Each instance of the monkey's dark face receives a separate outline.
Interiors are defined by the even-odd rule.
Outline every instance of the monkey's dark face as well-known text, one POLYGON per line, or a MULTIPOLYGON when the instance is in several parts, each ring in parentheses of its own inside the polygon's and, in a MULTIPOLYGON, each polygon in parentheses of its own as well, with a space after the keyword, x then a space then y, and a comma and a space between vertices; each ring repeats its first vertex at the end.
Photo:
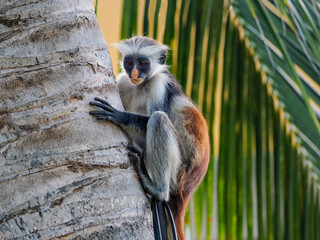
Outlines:
POLYGON ((129 77, 131 82, 135 85, 138 85, 146 79, 150 70, 151 61, 146 57, 144 56, 137 56, 129 55, 124 57, 123 63, 125 70, 129 77))

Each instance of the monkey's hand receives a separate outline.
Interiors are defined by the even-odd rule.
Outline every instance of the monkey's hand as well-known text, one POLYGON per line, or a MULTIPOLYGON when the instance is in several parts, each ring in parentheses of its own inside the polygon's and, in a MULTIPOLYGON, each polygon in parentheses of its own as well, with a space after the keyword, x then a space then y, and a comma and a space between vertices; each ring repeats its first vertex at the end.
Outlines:
POLYGON ((94 116, 95 117, 99 120, 108 120, 119 125, 120 126, 125 129, 133 130, 135 133, 144 134, 146 133, 146 128, 148 121, 150 117, 148 116, 141 115, 128 112, 124 111, 120 111, 111 106, 107 101, 96 97, 97 98, 93 98, 98 102, 93 101, 89 103, 90 105, 103 109, 103 110, 90 111, 89 114, 94 116))
POLYGON ((97 97, 93 99, 99 102, 96 102, 92 101, 88 103, 91 105, 100 108, 104 110, 90 111, 89 114, 95 117, 99 120, 108 120, 115 123, 121 123, 121 121, 124 117, 124 112, 122 112, 118 110, 113 107, 105 100, 104 100, 97 97))

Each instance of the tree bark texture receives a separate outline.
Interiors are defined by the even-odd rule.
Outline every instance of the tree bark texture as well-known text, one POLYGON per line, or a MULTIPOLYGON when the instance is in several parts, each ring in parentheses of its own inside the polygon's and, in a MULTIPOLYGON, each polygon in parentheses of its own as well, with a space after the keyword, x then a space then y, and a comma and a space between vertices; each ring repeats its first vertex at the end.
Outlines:
POLYGON ((127 140, 124 134, 115 126, 107 122, 98 122, 88 115, 90 108, 88 104, 95 96, 106 98, 117 108, 122 108, 115 81, 107 46, 104 40, 93 11, 92 0, 0 0, 0 239, 139 239, 153 239, 151 207, 142 189, 136 174, 128 159, 126 147, 127 140))

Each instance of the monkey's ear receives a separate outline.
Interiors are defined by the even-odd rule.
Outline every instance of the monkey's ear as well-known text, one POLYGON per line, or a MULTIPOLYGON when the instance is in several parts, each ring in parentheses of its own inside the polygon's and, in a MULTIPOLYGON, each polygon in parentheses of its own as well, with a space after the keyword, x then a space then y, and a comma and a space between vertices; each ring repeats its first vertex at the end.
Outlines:
POLYGON ((163 50, 159 59, 158 58, 158 63, 162 65, 166 63, 167 52, 165 49, 164 52, 163 50))
POLYGON ((161 64, 162 65, 166 63, 166 56, 161 56, 158 60, 159 64, 161 64))

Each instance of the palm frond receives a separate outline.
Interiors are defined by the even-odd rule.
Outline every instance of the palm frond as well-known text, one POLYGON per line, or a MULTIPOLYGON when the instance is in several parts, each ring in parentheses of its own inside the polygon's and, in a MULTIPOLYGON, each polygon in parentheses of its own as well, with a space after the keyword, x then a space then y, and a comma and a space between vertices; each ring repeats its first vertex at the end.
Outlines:
POLYGON ((286 236, 291 239, 317 239, 320 234, 317 226, 320 216, 320 85, 320 5, 318 0, 235 0, 225 1, 201 0, 195 1, 191 0, 145 1, 143 28, 143 32, 136 32, 137 16, 132 13, 136 1, 124 0, 122 30, 121 38, 131 37, 132 33, 139 34, 151 34, 171 47, 168 63, 172 64, 172 71, 186 91, 202 110, 207 119, 211 141, 211 158, 207 175, 194 197, 194 207, 189 210, 185 224, 188 233, 192 228, 192 236, 211 239, 282 239, 286 236), (163 5, 167 9, 164 34, 159 34, 158 18, 159 10, 163 5))

